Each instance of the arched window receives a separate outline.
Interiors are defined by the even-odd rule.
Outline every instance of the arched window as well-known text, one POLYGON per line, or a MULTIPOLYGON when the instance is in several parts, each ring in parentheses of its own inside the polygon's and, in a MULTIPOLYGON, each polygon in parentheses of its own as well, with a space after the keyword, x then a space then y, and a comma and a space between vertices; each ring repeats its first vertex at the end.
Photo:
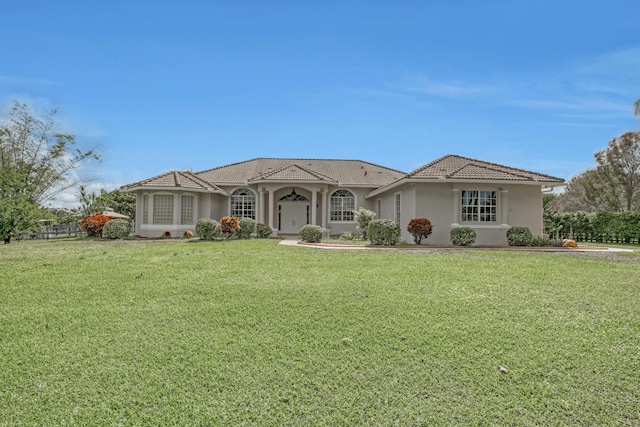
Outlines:
POLYGON ((234 191, 231 196, 231 204, 230 215, 239 218, 244 217, 256 220, 256 198, 254 193, 249 188, 241 188, 234 191))
POLYGON ((349 190, 337 190, 331 195, 330 202, 330 221, 354 221, 354 216, 353 211, 355 208, 355 196, 349 190))

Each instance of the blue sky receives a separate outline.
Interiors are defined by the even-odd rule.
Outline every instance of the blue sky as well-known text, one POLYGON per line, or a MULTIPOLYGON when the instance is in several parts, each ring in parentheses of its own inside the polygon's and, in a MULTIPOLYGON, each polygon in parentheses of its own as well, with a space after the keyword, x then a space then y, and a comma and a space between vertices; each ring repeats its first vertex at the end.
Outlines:
MULTIPOLYGON (((445 154, 456 154, 568 178, 594 165, 593 154, 622 133, 640 129, 640 119, 633 116, 633 104, 640 94, 640 1, 588 1, 203 1, 68 1, 0 0, 0 107, 5 113, 15 100, 28 102, 40 109, 59 108, 59 120, 84 148, 96 146, 104 161, 87 165, 77 174, 93 180, 90 189, 110 189, 171 170, 201 170, 258 157, 290 157, 360 159, 408 172, 445 154)), ((54 205, 73 205, 76 191, 62 196, 54 205)))

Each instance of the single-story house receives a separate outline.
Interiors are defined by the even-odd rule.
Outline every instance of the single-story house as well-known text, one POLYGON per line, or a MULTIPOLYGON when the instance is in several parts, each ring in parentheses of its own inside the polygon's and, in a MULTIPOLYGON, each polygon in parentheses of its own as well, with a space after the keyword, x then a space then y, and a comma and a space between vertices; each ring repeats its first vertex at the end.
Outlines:
POLYGON ((199 218, 219 219, 224 216, 249 217, 268 225, 279 234, 297 234, 305 224, 317 224, 334 236, 346 232, 357 232, 353 211, 361 207, 374 211, 378 218, 391 218, 401 225, 403 241, 412 242, 412 237, 406 230, 408 222, 415 218, 428 218, 434 226, 433 234, 424 242, 436 245, 450 245, 450 231, 457 227, 471 227, 477 232, 477 245, 502 245, 506 243, 506 230, 513 226, 526 226, 535 235, 542 235, 542 192, 565 184, 562 178, 454 155, 447 155, 408 173, 360 160, 258 158, 198 172, 172 171, 144 180, 123 186, 122 190, 137 195, 135 231, 141 236, 156 237, 167 231, 178 237, 188 230, 193 231, 199 218))

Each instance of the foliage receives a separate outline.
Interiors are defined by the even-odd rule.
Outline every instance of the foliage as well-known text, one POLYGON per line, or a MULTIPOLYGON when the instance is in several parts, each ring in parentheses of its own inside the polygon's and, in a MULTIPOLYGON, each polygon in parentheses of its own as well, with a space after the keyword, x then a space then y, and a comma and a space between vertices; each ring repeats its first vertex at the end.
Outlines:
POLYGON ((612 139, 605 150, 599 151, 594 155, 597 163, 597 167, 586 171, 572 178, 569 182, 565 191, 551 202, 552 208, 558 212, 577 211, 581 210, 590 212, 607 211, 629 211, 640 210, 640 132, 627 132, 619 137, 612 139))
POLYGON ((391 219, 374 219, 369 222, 367 235, 369 240, 372 245, 396 245, 400 239, 400 226, 391 219))
POLYGON ((77 213, 70 209, 64 208, 48 208, 49 213, 53 220, 54 224, 74 225, 78 225, 81 218, 77 213))
POLYGON ((453 245, 461 246, 465 246, 474 244, 476 240, 476 234, 475 230, 469 227, 462 227, 458 228, 453 228, 450 233, 451 240, 453 245))
POLYGON ((136 201, 136 196, 131 193, 127 193, 116 189, 110 192, 101 189, 99 194, 87 192, 83 184, 79 184, 79 195, 80 203, 79 207, 73 210, 85 216, 89 216, 96 212, 101 212, 109 208, 118 213, 129 216, 131 220, 135 219, 136 201))
POLYGON ((221 237, 220 223, 209 218, 201 218, 197 221, 195 229, 197 236, 204 240, 210 241, 221 237))
POLYGON ((368 223, 376 217, 376 213, 370 210, 368 210, 360 206, 359 209, 353 211, 355 221, 357 222, 357 229, 361 232, 364 239, 367 239, 368 223))
POLYGON ((57 110, 53 110, 41 118, 36 117, 27 104, 15 102, 11 112, 7 118, 0 123, 0 165, 2 169, 14 171, 20 180, 20 187, 10 189, 16 194, 21 194, 27 197, 28 201, 39 206, 52 199, 60 192, 80 182, 69 178, 69 173, 80 167, 85 160, 92 159, 98 160, 99 156, 92 150, 84 151, 78 149, 72 150, 75 143, 74 135, 58 132, 55 117, 57 110))
POLYGON ((228 238, 232 237, 240 231, 240 220, 236 217, 230 216, 226 216, 220 219, 220 230, 222 235, 228 238))
POLYGON ((54 118, 57 110, 52 111, 42 119, 35 116, 27 104, 15 102, 13 108, 7 117, 0 119, 0 198, 3 202, 0 206, 2 210, 0 221, 0 235, 6 243, 16 236, 34 227, 43 214, 40 208, 60 192, 78 183, 69 179, 70 172, 80 167, 85 160, 99 157, 91 151, 70 150, 75 143, 73 135, 58 132, 54 118))
POLYGON ((256 230, 256 221, 251 218, 243 217, 239 219, 240 229, 237 234, 240 239, 249 239, 256 230))
POLYGON ((273 231, 268 225, 262 223, 258 223, 257 225, 256 223, 256 234, 258 238, 269 238, 271 235, 273 231))
POLYGON ((300 233, 301 240, 305 242, 316 243, 321 241, 323 234, 322 228, 318 225, 311 224, 307 224, 301 228, 300 233))
POLYGON ((111 218, 104 215, 100 213, 95 213, 94 215, 88 216, 83 218, 80 223, 80 228, 86 232, 88 236, 94 237, 98 237, 102 236, 103 228, 104 226, 111 218))
POLYGON ((414 239, 414 243, 421 244, 421 240, 428 238, 428 236, 432 234, 433 228, 431 223, 428 219, 424 218, 418 218, 416 219, 412 219, 409 223, 407 229, 414 239))
POLYGON ((384 250, 366 251, 312 250, 286 247, 268 239, 238 240, 226 245, 203 245, 181 242, 80 240, 68 241, 27 241, 0 247, 0 311, 2 318, 0 426, 122 425, 127 426, 203 425, 328 426, 406 425, 439 426, 640 426, 638 366, 638 323, 640 316, 639 253, 565 253, 459 250, 454 255, 384 250), (510 373, 500 374, 496 365, 506 366, 510 373))
POLYGON ((102 229, 102 237, 109 239, 126 239, 129 235, 131 231, 131 226, 130 221, 125 219, 119 218, 112 218, 111 220, 107 221, 104 225, 102 229))
POLYGON ((506 231, 506 235, 509 246, 532 246, 533 236, 531 232, 528 227, 523 227, 515 226, 506 231))
POLYGON ((640 243, 640 211, 628 212, 600 212, 596 213, 580 212, 572 212, 558 213, 553 211, 549 213, 545 212, 545 229, 548 236, 556 239, 569 238, 578 241, 584 241, 614 243, 640 243))

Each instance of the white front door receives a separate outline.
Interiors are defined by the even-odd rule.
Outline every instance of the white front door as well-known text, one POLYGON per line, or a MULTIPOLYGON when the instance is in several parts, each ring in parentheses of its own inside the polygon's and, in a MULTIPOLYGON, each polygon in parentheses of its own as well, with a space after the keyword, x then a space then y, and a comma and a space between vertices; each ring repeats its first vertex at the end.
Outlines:
POLYGON ((298 234, 300 230, 303 226, 308 224, 309 218, 309 209, 310 205, 309 202, 299 201, 281 201, 279 204, 279 232, 285 234, 298 234))

